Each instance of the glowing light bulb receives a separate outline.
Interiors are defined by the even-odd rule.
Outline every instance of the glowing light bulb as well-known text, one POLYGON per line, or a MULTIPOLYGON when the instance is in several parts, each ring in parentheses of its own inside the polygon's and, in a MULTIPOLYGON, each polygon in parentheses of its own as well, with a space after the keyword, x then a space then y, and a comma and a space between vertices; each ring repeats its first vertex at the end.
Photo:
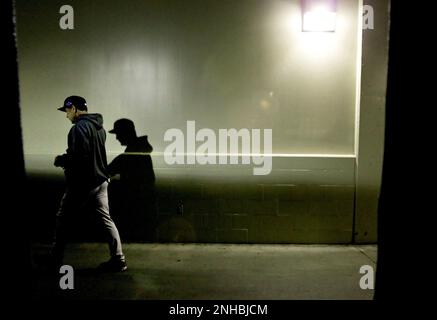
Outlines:
POLYGON ((334 32, 336 27, 336 1, 332 0, 302 0, 303 7, 303 11, 302 30, 305 32, 334 32))

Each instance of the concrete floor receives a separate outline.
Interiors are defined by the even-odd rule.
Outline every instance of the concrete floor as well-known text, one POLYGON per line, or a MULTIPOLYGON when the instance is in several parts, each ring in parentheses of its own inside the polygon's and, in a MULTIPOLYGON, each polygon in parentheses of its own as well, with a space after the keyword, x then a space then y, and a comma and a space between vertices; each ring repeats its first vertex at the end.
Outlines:
MULTIPOLYGON (((359 272, 361 266, 369 265, 375 268, 378 247, 371 245, 362 246, 350 245, 282 245, 209 244, 123 244, 129 268, 126 272, 111 274, 96 274, 95 267, 101 262, 107 260, 107 245, 100 243, 85 243, 68 246, 64 263, 74 267, 74 290, 60 290, 58 281, 62 275, 49 275, 35 267, 33 271, 33 299, 85 299, 186 300, 232 300, 236 299, 247 300, 344 299, 372 300, 374 291, 360 289, 359 282, 362 276, 359 272)), ((33 254, 48 252, 48 245, 37 244, 33 245, 33 254)))

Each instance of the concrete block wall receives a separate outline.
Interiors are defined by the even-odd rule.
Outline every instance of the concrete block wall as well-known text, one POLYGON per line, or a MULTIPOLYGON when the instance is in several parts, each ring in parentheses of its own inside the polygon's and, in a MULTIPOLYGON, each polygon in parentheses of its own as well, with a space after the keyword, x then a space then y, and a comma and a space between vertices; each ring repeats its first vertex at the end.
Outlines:
MULTIPOLYGON (((156 242, 243 243, 351 243, 354 229, 355 167, 355 158, 297 157, 278 157, 273 159, 272 173, 267 176, 252 176, 252 168, 240 166, 166 166, 159 156, 154 156, 155 173, 157 178, 156 186, 157 204, 157 221, 155 230, 156 242)), ((32 222, 32 238, 36 240, 50 241, 54 225, 54 217, 65 186, 62 172, 48 174, 51 161, 46 156, 29 159, 28 173, 30 202, 29 212, 32 222)), ((80 231, 75 234, 75 241, 97 241, 99 236, 88 226, 80 225, 80 231)))
MULTIPOLYGON (((377 211, 382 164, 389 19, 389 0, 366 0, 362 3, 375 9, 375 29, 363 30, 359 122, 355 152, 342 150, 332 150, 329 143, 313 144, 298 139, 293 143, 304 148, 291 149, 285 148, 285 152, 355 153, 356 157, 279 157, 274 159, 273 172, 266 177, 253 177, 250 167, 164 166, 158 156, 154 156, 157 179, 158 209, 158 223, 157 235, 159 241, 177 241, 267 243, 348 243, 354 240, 361 243, 376 243, 377 211)), ((77 63, 62 64, 66 69, 60 69, 55 56, 42 65, 38 57, 53 54, 53 43, 64 44, 66 33, 60 30, 56 19, 39 19, 35 25, 27 17, 28 13, 43 15, 57 13, 20 0, 17 4, 18 20, 19 48, 22 122, 27 174, 34 175, 28 201, 32 222, 39 228, 32 228, 32 232, 48 234, 53 224, 53 216, 62 194, 62 172, 54 172, 52 152, 63 152, 66 138, 52 139, 66 130, 53 108, 71 88, 70 84, 52 75, 59 73, 61 78, 73 70, 83 78, 76 89, 96 104, 108 123, 120 117, 135 117, 137 125, 143 123, 149 133, 159 138, 152 142, 156 150, 162 150, 154 143, 161 140, 163 119, 172 119, 175 123, 165 122, 166 127, 178 126, 186 120, 195 118, 204 126, 217 127, 218 120, 213 112, 210 119, 201 101, 213 101, 222 106, 229 106, 229 118, 234 118, 235 110, 246 116, 246 109, 233 109, 237 104, 232 95, 220 104, 215 95, 198 99, 198 80, 184 75, 198 75, 199 60, 191 57, 192 51, 206 58, 211 46, 197 46, 190 43, 181 51, 176 39, 184 39, 177 24, 169 25, 165 13, 146 20, 139 15, 127 24, 118 26, 132 32, 122 32, 131 36, 133 58, 142 56, 142 52, 150 53, 151 60, 117 60, 125 55, 127 46, 110 46, 111 50, 105 49, 113 35, 105 26, 107 20, 103 12, 101 20, 95 19, 97 11, 80 10, 92 14, 70 35, 95 55, 69 55, 70 60, 78 59, 77 63), (149 83, 149 73, 130 72, 139 66, 168 65, 181 65, 168 88, 166 81, 174 77, 164 68, 155 68, 162 82, 150 82, 160 90, 152 90, 153 95, 144 94, 144 83, 149 83), (49 34, 51 41, 42 42, 35 38, 36 34, 49 34), (106 86, 99 89, 106 79, 115 79, 112 90, 106 86), (156 47, 150 48, 149 36, 158 40, 153 42, 156 47), (139 79, 127 81, 132 74, 141 75, 139 79), (156 97, 145 105, 143 97, 156 97), (88 61, 98 61, 90 70, 88 61), (107 65, 103 56, 116 63, 107 65), (155 107, 144 113, 144 105, 155 107), (151 35, 136 32, 140 30, 149 30, 151 35), (195 96, 198 103, 193 105, 191 96, 195 96), (155 92, 172 93, 165 97, 155 92), (41 126, 41 123, 53 123, 53 126, 41 126), (97 32, 90 39, 89 30, 97 32), (41 78, 40 74, 48 74, 53 76, 41 78), (38 99, 43 91, 46 99, 38 99), (129 68, 120 68, 124 61, 129 68), (148 27, 130 29, 136 25, 148 27), (162 55, 160 49, 171 53, 162 55), (35 105, 35 100, 45 102, 35 105)), ((269 25, 261 23, 267 16, 264 6, 256 6, 245 0, 239 16, 233 9, 232 24, 217 18, 215 9, 209 11, 217 23, 229 32, 224 34, 245 36, 241 38, 224 36, 218 44, 240 46, 250 33, 256 40, 260 30, 269 25)), ((326 119, 318 112, 326 112, 324 93, 319 100, 308 99, 297 88, 308 89, 299 73, 290 73, 290 78, 280 86, 287 106, 293 100, 294 107, 320 104, 316 118, 310 117, 314 124, 324 124, 326 119)), ((180 23, 189 20, 197 26, 183 31, 192 38, 208 39, 198 32, 208 19, 195 19, 201 11, 189 10, 182 16, 175 6, 176 2, 158 5, 180 23)), ((231 61, 244 61, 253 54, 235 56, 230 50, 229 66, 219 50, 212 66, 216 65, 217 69, 207 70, 205 74, 218 74, 219 84, 236 81, 234 74, 220 71, 234 68, 231 61)), ((263 45, 252 52, 263 52, 267 47, 265 65, 281 70, 284 66, 282 41, 279 46, 263 45)), ((260 88, 259 77, 252 77, 254 63, 247 63, 243 73, 249 81, 243 85, 241 95, 257 97, 255 88, 260 88)), ((350 92, 352 81, 344 81, 343 86, 334 81, 322 81, 316 91, 341 94, 350 92)), ((272 118, 253 117, 253 123, 261 123, 263 127, 289 116, 289 109, 285 108, 280 112, 272 108, 272 118)), ((340 129, 332 141, 342 141, 347 136, 340 129)), ((277 5, 270 8, 272 14, 283 5, 283 1, 277 1, 277 5)), ((266 28, 266 34, 278 35, 276 29, 266 28)), ((82 1, 76 5, 86 9, 90 2, 82 1)), ((213 81, 208 87, 214 94, 217 90, 213 81)), ((346 5, 356 8, 353 2, 343 1, 344 9, 346 5)), ((348 64, 339 58, 343 72, 348 64)), ((240 123, 246 127, 247 118, 242 116, 240 123)), ((297 108, 295 113, 305 115, 304 109, 297 108)), ((289 4, 298 8, 298 1, 293 1, 289 4)), ((306 79, 306 68, 295 68, 302 71, 306 79)), ((148 6, 147 2, 138 0, 138 4, 148 6)), ((250 48, 259 41, 246 43, 250 48)), ((306 122, 295 120, 304 127, 306 122)), ((238 81, 236 89, 245 81, 238 81)), ((218 39, 210 38, 214 45, 218 39)), ((287 37, 291 44, 294 38, 287 37)))
MULTIPOLYGON (((203 171, 206 176, 193 178, 189 173, 190 169, 173 169, 186 171, 185 176, 170 179, 171 171, 166 171, 168 178, 162 176, 157 182, 158 225, 156 231, 157 241, 166 242, 206 242, 229 243, 350 243, 352 239, 354 206, 354 158, 285 158, 274 160, 274 170, 268 178, 252 177, 248 175, 234 175, 234 179, 221 179, 207 178, 208 168, 197 168, 196 171, 203 171)), ((161 170, 157 169, 158 177, 161 170)))

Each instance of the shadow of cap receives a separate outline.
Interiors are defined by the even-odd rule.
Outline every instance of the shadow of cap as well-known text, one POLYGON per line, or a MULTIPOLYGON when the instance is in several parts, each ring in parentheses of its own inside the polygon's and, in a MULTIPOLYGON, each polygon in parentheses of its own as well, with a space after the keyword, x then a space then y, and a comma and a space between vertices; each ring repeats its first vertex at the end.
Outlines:
POLYGON ((133 121, 129 119, 124 118, 115 121, 112 129, 107 132, 115 134, 118 133, 123 133, 135 131, 135 127, 133 121))

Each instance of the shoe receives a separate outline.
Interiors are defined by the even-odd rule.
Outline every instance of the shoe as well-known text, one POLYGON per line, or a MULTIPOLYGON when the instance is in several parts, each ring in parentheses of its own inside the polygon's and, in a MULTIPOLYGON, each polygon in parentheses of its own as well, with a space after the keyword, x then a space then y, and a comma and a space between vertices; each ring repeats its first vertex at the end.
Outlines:
POLYGON ((124 258, 114 257, 111 258, 111 259, 107 261, 100 264, 98 268, 98 271, 103 272, 122 272, 126 270, 127 270, 127 266, 126 262, 124 258))

